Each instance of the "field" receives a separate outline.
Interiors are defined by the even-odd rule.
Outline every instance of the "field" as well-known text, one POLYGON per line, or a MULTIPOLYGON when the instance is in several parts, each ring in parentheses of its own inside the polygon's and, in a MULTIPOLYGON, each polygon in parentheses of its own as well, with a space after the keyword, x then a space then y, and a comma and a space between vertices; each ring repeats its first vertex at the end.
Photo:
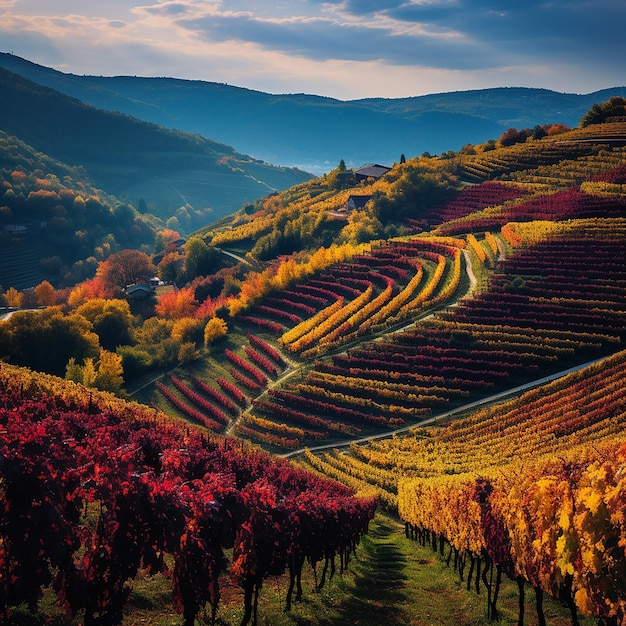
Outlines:
POLYGON ((339 190, 303 184, 203 231, 204 242, 241 256, 247 268, 234 289, 196 307, 225 322, 225 336, 206 344, 201 356, 140 381, 130 393, 137 404, 3 364, 0 369, 3 515, 0 554, 4 579, 0 615, 16 623, 83 623, 87 626, 126 623, 194 624, 214 617, 217 624, 485 624, 623 624, 626 617, 626 434, 626 323, 626 122, 609 122, 454 158, 420 157, 394 167, 386 178, 339 190), (299 237, 358 232, 374 226, 372 214, 340 216, 351 192, 370 196, 379 218, 394 206, 402 224, 387 225, 387 237, 337 242, 292 254, 275 252, 299 237), (48 516, 57 520, 51 530, 38 522, 48 516), (437 200, 419 206, 428 188, 437 200))

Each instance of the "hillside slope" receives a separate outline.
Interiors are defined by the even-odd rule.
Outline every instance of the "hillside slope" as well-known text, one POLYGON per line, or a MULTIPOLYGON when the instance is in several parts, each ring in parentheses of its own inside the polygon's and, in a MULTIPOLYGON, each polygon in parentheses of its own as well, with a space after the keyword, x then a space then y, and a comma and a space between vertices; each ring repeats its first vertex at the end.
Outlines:
POLYGON ((606 100, 610 95, 626 95, 626 87, 618 87, 584 95, 559 93, 540 89, 506 88, 447 93, 399 99, 369 99, 348 101, 303 94, 270 94, 218 83, 161 78, 78 76, 56 71, 8 54, 0 54, 0 65, 35 81, 102 109, 118 111, 166 126, 200 134, 234 146, 238 149, 270 162, 297 166, 316 173, 327 171, 343 158, 349 166, 358 166, 367 162, 394 163, 403 153, 412 157, 425 151, 437 153, 498 137, 508 127, 528 127, 557 121, 572 126, 593 103, 606 100))
POLYGON ((311 176, 295 169, 271 166, 237 152, 231 147, 196 135, 170 130, 120 114, 99 110, 3 69, 0 73, 0 88, 3 94, 0 104, 0 129, 62 162, 82 166, 98 187, 135 203, 143 197, 154 214, 167 220, 180 206, 185 207, 192 212, 192 228, 238 209, 244 202, 307 179, 311 176))

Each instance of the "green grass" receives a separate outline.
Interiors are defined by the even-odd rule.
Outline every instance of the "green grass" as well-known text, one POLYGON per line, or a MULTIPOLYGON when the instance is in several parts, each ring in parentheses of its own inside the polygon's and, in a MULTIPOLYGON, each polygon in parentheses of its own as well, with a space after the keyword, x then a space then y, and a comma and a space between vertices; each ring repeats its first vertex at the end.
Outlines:
MULTIPOLYGON (((380 512, 371 523, 369 533, 362 539, 355 555, 351 558, 348 571, 338 574, 319 592, 315 592, 313 572, 306 564, 303 579, 303 602, 295 603, 289 613, 284 612, 287 578, 279 577, 266 581, 260 595, 258 621, 260 626, 379 626, 383 625, 410 626, 476 626, 490 624, 486 614, 486 592, 481 588, 481 595, 466 590, 466 583, 434 552, 405 537, 403 524, 380 512)), ((242 595, 239 589, 225 583, 218 615, 218 625, 227 626, 239 624, 242 616, 242 595)), ((517 585, 505 579, 499 600, 500 620, 496 623, 502 626, 517 625, 517 585)), ((552 626, 569 626, 570 620, 566 610, 546 597, 544 608, 548 623, 552 626)), ((152 621, 149 613, 130 615, 126 623, 136 625, 147 623, 162 624, 180 624, 181 620, 164 611, 152 621)), ((526 595, 526 625, 538 624, 533 595, 529 590, 526 595)))

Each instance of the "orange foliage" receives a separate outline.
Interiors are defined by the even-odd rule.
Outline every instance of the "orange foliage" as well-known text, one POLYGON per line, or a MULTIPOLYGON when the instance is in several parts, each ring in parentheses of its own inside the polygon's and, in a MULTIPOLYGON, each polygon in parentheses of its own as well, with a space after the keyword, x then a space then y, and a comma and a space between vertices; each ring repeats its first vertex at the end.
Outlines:
POLYGON ((166 319, 180 319, 184 317, 193 317, 197 304, 195 300, 194 291, 192 288, 184 288, 179 290, 166 292, 160 296, 155 308, 158 317, 166 319))
POLYGON ((15 308, 20 308, 22 304, 23 300, 23 294, 19 291, 13 287, 10 287, 4 294, 4 298, 6 303, 8 307, 15 308))
POLYGON ((226 305, 228 300, 225 296, 219 296, 214 299, 208 297, 197 307, 195 314, 196 318, 201 319, 207 319, 213 317, 218 309, 226 305))
POLYGON ((556 135, 572 130, 566 125, 561 123, 557 123, 549 126, 545 128, 547 136, 551 136, 556 135))
POLYGON ((70 307, 75 308, 88 301, 97 298, 110 298, 114 295, 111 290, 106 288, 104 281, 99 277, 95 277, 95 278, 87 280, 75 286, 71 291, 68 298, 68 303, 70 307))
POLYGON ((55 304, 55 291, 53 286, 46 280, 43 280, 40 284, 36 286, 34 290, 37 300, 39 304, 45 306, 49 306, 55 304))
POLYGON ((14 181, 18 182, 22 181, 26 179, 26 175, 23 171, 15 170, 11 173, 11 177, 14 181))
POLYGON ((156 270, 149 257, 144 253, 137 250, 124 249, 119 252, 112 254, 107 260, 100 263, 97 272, 97 276, 102 278, 105 284, 113 288, 120 288, 122 289, 128 285, 134 284, 142 281, 146 281, 153 276, 156 270))
POLYGON ((264 209, 270 212, 275 212, 283 208, 283 204, 280 196, 277 194, 268 197, 264 203, 264 209))
POLYGON ((180 235, 177 231, 167 228, 158 232, 155 237, 155 246, 158 251, 168 251, 174 242, 181 239, 180 235))

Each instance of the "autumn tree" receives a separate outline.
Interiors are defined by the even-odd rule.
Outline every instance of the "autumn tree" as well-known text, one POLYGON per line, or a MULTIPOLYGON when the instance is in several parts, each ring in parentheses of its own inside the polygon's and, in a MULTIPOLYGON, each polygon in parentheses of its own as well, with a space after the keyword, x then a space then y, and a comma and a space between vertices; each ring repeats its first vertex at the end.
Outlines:
POLYGON ((163 281, 167 283, 174 283, 180 274, 184 264, 184 257, 177 252, 169 252, 164 254, 157 267, 157 276, 163 281))
POLYGON ((66 379, 82 384, 87 387, 93 387, 100 390, 120 394, 124 381, 123 377, 122 356, 103 349, 99 352, 99 358, 96 363, 93 358, 89 357, 85 359, 81 366, 73 356, 67 363, 65 374, 66 379))
POLYGON ((92 387, 96 378, 97 373, 93 358, 89 357, 85 359, 82 365, 77 362, 75 357, 71 357, 66 366, 65 379, 73 381, 88 387, 92 387))
POLYGON ((197 304, 195 300, 194 290, 189 287, 177 290, 174 290, 161 294, 155 308, 157 315, 162 318, 174 320, 193 316, 197 304))
POLYGON ((64 375, 66 365, 72 356, 81 361, 98 355, 100 349, 98 337, 93 331, 92 324, 80 315, 64 315, 59 307, 50 307, 40 311, 22 311, 15 314, 9 319, 0 324, 0 356, 15 364, 60 376, 64 375))
POLYGON ((20 308, 22 304, 23 300, 23 294, 19 291, 13 287, 8 288, 3 295, 7 306, 11 308, 20 308))
POLYGON ((97 276, 101 278, 106 285, 118 289, 123 289, 128 285, 145 282, 155 275, 156 269, 149 257, 143 252, 136 250, 125 249, 111 255, 107 260, 100 263, 97 272, 97 276))
POLYGON ((21 308, 28 309, 33 309, 39 307, 39 302, 35 293, 34 290, 28 289, 22 292, 23 297, 22 299, 21 308))
POLYGON ((369 241, 382 235, 383 228, 379 219, 369 211, 353 211, 348 217, 348 222, 341 232, 341 238, 343 241, 355 244, 369 241))
POLYGON ((35 287, 34 292, 37 298, 38 303, 43 306, 52 306, 55 302, 55 292, 54 288, 49 281, 45 280, 35 287))
POLYGON ((263 208, 268 212, 276 213, 284 207, 282 200, 279 194, 273 193, 266 198, 263 203, 263 208))
POLYGON ((175 242, 181 239, 180 234, 175 230, 167 228, 157 232, 155 236, 155 253, 168 252, 175 242))
MULTIPOLYGON (((162 319, 155 317, 150 317, 141 326, 135 329, 135 344, 133 354, 129 357, 134 360, 134 365, 143 365, 139 362, 144 360, 144 353, 149 354, 151 360, 148 366, 166 368, 176 364, 178 360, 179 342, 172 338, 171 334, 174 323, 171 319, 162 319)), ((117 352, 125 354, 121 348, 117 352)), ((142 364, 147 366, 147 362, 142 364)))
POLYGON ((570 126, 560 123, 554 123, 556 124, 547 125, 546 130, 547 135, 550 136, 558 135, 571 130, 570 126))
POLYGON ((218 340, 227 335, 228 331, 228 327, 226 321, 219 317, 213 317, 206 323, 204 330, 204 344, 207 349, 218 340))
POLYGON ((419 170, 418 168, 404 168, 401 174, 386 193, 378 191, 374 193, 372 200, 373 209, 378 219, 385 225, 391 222, 396 222, 407 217, 418 217, 422 211, 446 199, 451 191, 454 177, 450 173, 445 171, 432 172, 419 170))
POLYGON ((102 349, 100 352, 97 371, 97 375, 94 382, 94 386, 98 389, 104 391, 109 391, 117 394, 121 393, 124 381, 123 376, 122 357, 115 353, 102 349))
POLYGON ((189 363, 193 361, 197 360, 201 357, 201 353, 197 348, 195 342, 185 342, 180 345, 178 351, 178 361, 181 363, 189 363))
POLYGON ((131 344, 133 340, 132 328, 133 320, 129 304, 126 300, 97 298, 86 301, 75 312, 91 322, 94 330, 99 336, 101 346, 107 350, 114 351, 117 346, 131 344))
POLYGON ((92 299, 99 298, 106 298, 114 296, 112 290, 107 288, 101 277, 95 277, 95 278, 84 281, 73 288, 68 297, 68 303, 70 307, 75 308, 92 299))
POLYGON ((517 143, 525 142, 527 138, 532 136, 533 131, 529 129, 516 130, 518 129, 512 127, 503 132, 498 140, 499 144, 504 147, 513 145, 517 143))
POLYGON ((204 325, 202 320, 199 320, 193 317, 182 317, 174 322, 171 333, 171 337, 180 343, 191 342, 195 344, 200 342, 202 339, 204 325))

